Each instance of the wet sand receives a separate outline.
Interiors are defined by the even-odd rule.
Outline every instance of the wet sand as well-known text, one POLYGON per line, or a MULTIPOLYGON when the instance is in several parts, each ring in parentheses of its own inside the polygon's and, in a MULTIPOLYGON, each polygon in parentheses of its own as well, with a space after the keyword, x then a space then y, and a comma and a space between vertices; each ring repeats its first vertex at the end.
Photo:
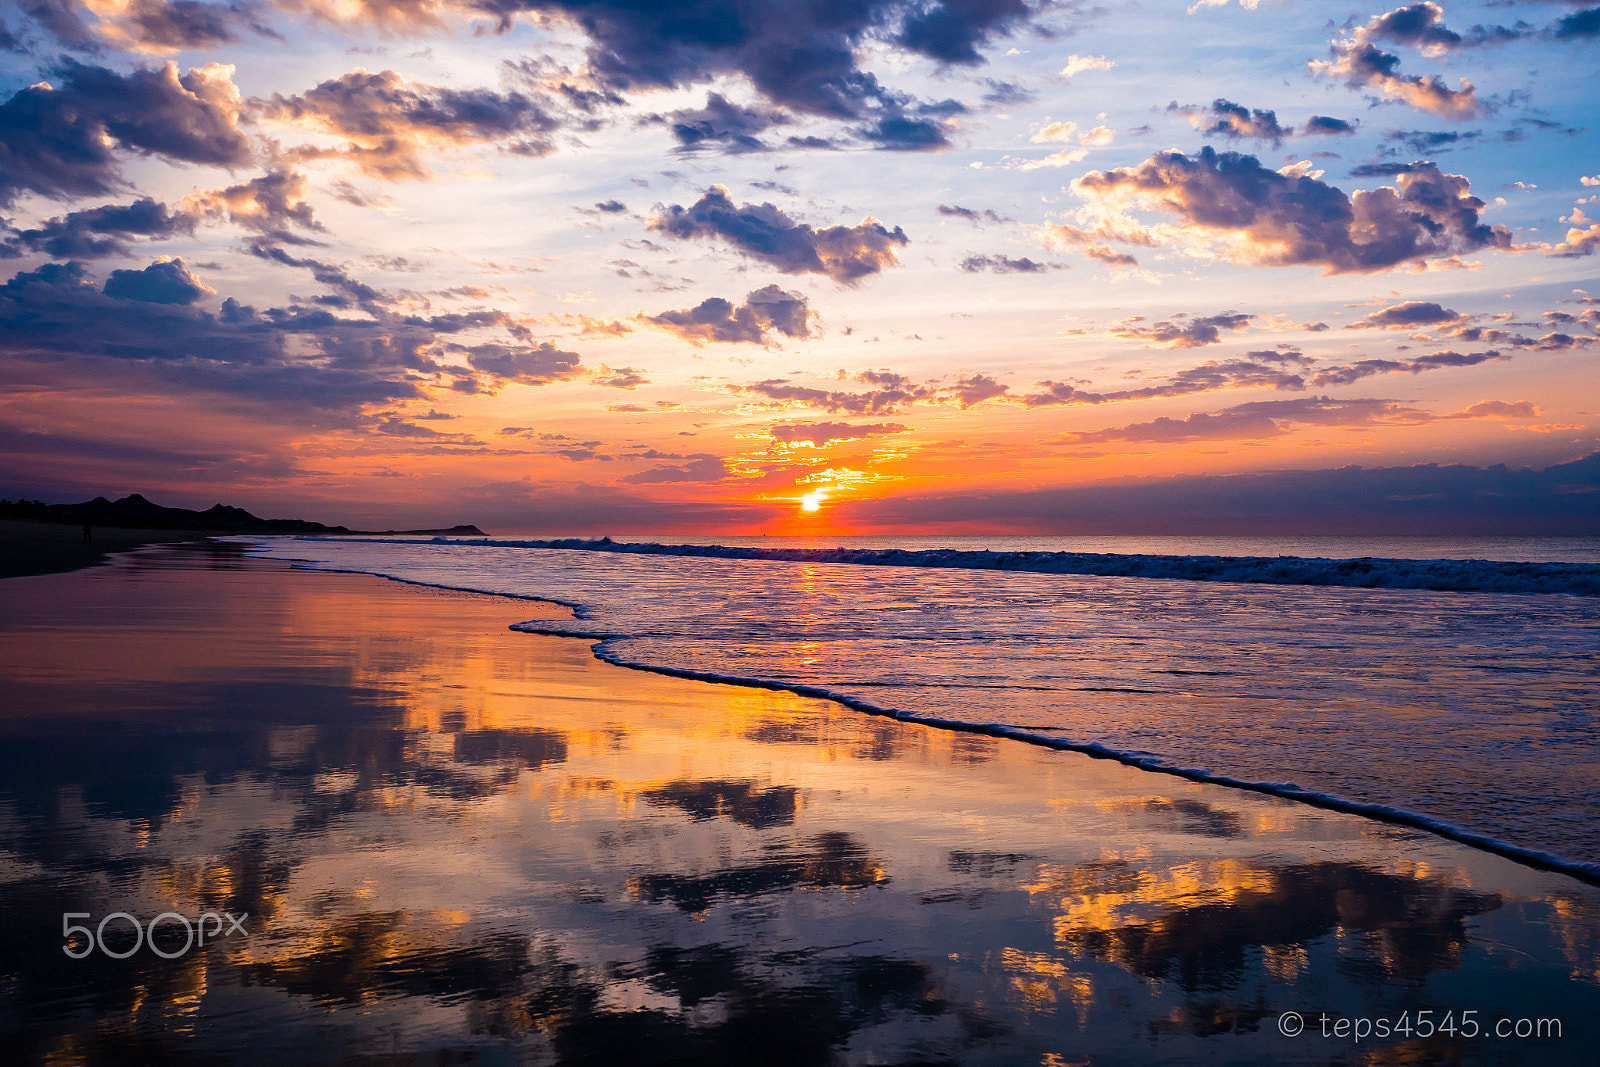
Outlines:
POLYGON ((74 525, 0 519, 0 578, 66 572, 106 562, 108 555, 146 545, 194 541, 210 536, 203 532, 104 527, 92 527, 89 541, 83 540, 82 526, 74 525))
POLYGON ((792 695, 680 680, 600 664, 583 641, 508 632, 508 624, 565 609, 242 559, 237 545, 207 542, 122 556, 111 567, 0 582, 0 924, 0 1043, 8 1063, 491 1063, 698 1064, 1593 1063, 1600 1027, 1600 889, 1402 827, 1013 742, 878 719, 792 695), (92 928, 116 911, 145 923, 162 913, 244 915, 245 932, 187 949, 176 919, 136 948, 128 920, 114 919, 83 960, 63 952, 63 913, 92 928), (1523 1021, 1559 1020, 1561 1037, 1515 1036, 1523 1021), (1385 1018, 1391 1035, 1354 1035, 1385 1018))

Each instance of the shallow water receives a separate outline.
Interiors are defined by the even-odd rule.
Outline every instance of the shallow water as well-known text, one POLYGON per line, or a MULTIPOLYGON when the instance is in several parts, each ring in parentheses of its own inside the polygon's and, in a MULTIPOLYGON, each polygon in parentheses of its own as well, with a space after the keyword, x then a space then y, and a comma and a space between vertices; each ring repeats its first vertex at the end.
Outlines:
POLYGON ((616 662, 814 688, 877 708, 922 718, 999 725, 1046 739, 1108 749, 1151 766, 1178 768, 1386 808, 1578 865, 1600 862, 1600 601, 1590 597, 1354 589, 673 557, 637 557, 587 551, 286 539, 266 542, 266 553, 439 585, 551 599, 579 606, 581 618, 530 629, 604 637, 596 653, 616 662))
MULTIPOLYGON (((0 583, 0 922, 0 1045, 7 1063, 327 1063, 730 1064, 1589 1063, 1600 1031, 1600 890, 1408 829, 1022 744, 868 717, 784 694, 682 681, 599 664, 583 643, 508 632, 537 606, 288 568, 215 549, 146 552, 113 568, 0 583), (91 925, 116 910, 147 923, 162 912, 247 914, 246 931, 184 953, 169 919, 160 948, 75 960, 63 953, 62 912, 87 913, 91 925), (1412 1033, 1354 1041, 1353 1024, 1404 1014, 1412 1033), (1451 1013, 1455 1035, 1417 1033, 1420 1012, 1451 1013), (1514 1037, 1521 1021, 1559 1020, 1562 1037, 1514 1037), (1319 1035, 1321 1014, 1353 1025, 1344 1037, 1319 1035)), ((107 929, 107 948, 127 951, 120 918, 107 929)))

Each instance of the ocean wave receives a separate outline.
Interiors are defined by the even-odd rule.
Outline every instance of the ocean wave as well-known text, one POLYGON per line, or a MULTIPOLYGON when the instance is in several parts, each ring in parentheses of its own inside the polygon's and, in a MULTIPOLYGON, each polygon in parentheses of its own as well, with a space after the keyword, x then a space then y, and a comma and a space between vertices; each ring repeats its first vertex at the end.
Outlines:
POLYGON ((453 541, 434 537, 434 543, 465 543, 495 547, 593 551, 625 554, 879 566, 964 569, 1194 581, 1467 592, 1600 596, 1600 564, 1434 559, 1255 557, 936 549, 768 549, 734 546, 615 542, 610 539, 494 540, 453 541))

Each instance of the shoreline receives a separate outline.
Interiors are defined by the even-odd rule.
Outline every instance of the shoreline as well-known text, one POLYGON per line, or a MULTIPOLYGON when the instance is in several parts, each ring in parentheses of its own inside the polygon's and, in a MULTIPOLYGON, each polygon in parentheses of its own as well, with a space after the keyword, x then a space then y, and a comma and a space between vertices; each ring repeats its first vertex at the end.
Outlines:
POLYGON ((81 526, 7 519, 0 519, 0 579, 67 572, 106 564, 113 555, 149 545, 203 541, 215 536, 218 532, 106 527, 93 527, 90 542, 82 541, 81 526))
MULTIPOLYGON (((1416 830, 1537 869, 1570 877, 1600 887, 1600 865, 1525 847, 1462 827, 1445 820, 1396 808, 1268 782, 1253 781, 1215 772, 1172 765, 1091 742, 1076 742, 1039 735, 1020 728, 960 721, 887 709, 825 687, 642 663, 613 654, 604 646, 618 635, 570 628, 541 627, 529 622, 512 623, 508 628, 525 633, 594 642, 590 650, 597 660, 619 667, 674 678, 787 693, 837 704, 857 713, 944 730, 1006 739, 1053 751, 1071 752, 1118 763, 1138 770, 1226 788, 1242 790, 1416 830)), ((576 622, 585 618, 583 605, 545 597, 428 582, 371 571, 344 569, 296 562, 297 568, 331 573, 367 575, 412 586, 501 597, 520 602, 553 604, 569 611, 576 622)))
MULTIPOLYGON (((216 544, 122 555, 112 566, 0 585, 0 668, 14 697, 0 720, 0 807, 15 826, 12 877, 0 880, 0 914, 17 936, 0 973, 17 999, 7 1046, 42 1057, 94 1033, 139 1047, 311 1063, 328 1052, 569 1062, 675 1057, 686 1062, 748 1062, 781 1045, 792 1062, 1120 1062, 1144 1044, 1158 1059, 1325 1063, 1327 1042, 1294 1042, 1275 1020, 1314 1007, 1349 1016, 1411 999, 1565 1018, 1565 1037, 1523 1046, 1543 1062, 1583 1062, 1590 965, 1600 949, 1600 894, 1586 884, 1405 827, 991 737, 867 715, 790 694, 619 669, 570 642, 508 629, 508 598, 291 566, 216 544), (250 938, 167 961, 144 953, 118 968, 86 969, 61 955, 61 909, 101 916, 249 912, 250 938)), ((1447 1047, 1398 1037, 1374 1047, 1436 1059, 1447 1047)))

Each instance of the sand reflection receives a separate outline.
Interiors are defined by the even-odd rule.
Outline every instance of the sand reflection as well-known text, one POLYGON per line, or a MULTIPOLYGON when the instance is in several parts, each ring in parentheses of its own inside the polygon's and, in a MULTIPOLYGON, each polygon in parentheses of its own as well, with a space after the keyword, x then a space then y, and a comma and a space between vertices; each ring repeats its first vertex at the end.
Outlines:
MULTIPOLYGON (((0 1040, 22 1060, 79 1063, 477 1059, 538 1063, 1074 1063, 1193 1058, 1277 1063, 1366 1057, 1369 1050, 1291 1042, 1273 1024, 1286 1009, 1357 1014, 1428 1004, 1567 1018, 1566 1039, 1513 1050, 1549 1063, 1576 1062, 1600 983, 1600 893, 1407 830, 988 738, 904 726, 781 694, 679 681, 597 664, 583 642, 507 632, 540 607, 192 551, 150 553, 128 567, 0 584, 0 673, 12 694, 0 723, 0 921, 13 936, 0 968, 0 1040), (68 959, 61 950, 61 912, 248 916, 249 933, 176 956, 68 959)), ((1463 1058, 1461 1046, 1373 1043, 1374 1059, 1463 1058)))

